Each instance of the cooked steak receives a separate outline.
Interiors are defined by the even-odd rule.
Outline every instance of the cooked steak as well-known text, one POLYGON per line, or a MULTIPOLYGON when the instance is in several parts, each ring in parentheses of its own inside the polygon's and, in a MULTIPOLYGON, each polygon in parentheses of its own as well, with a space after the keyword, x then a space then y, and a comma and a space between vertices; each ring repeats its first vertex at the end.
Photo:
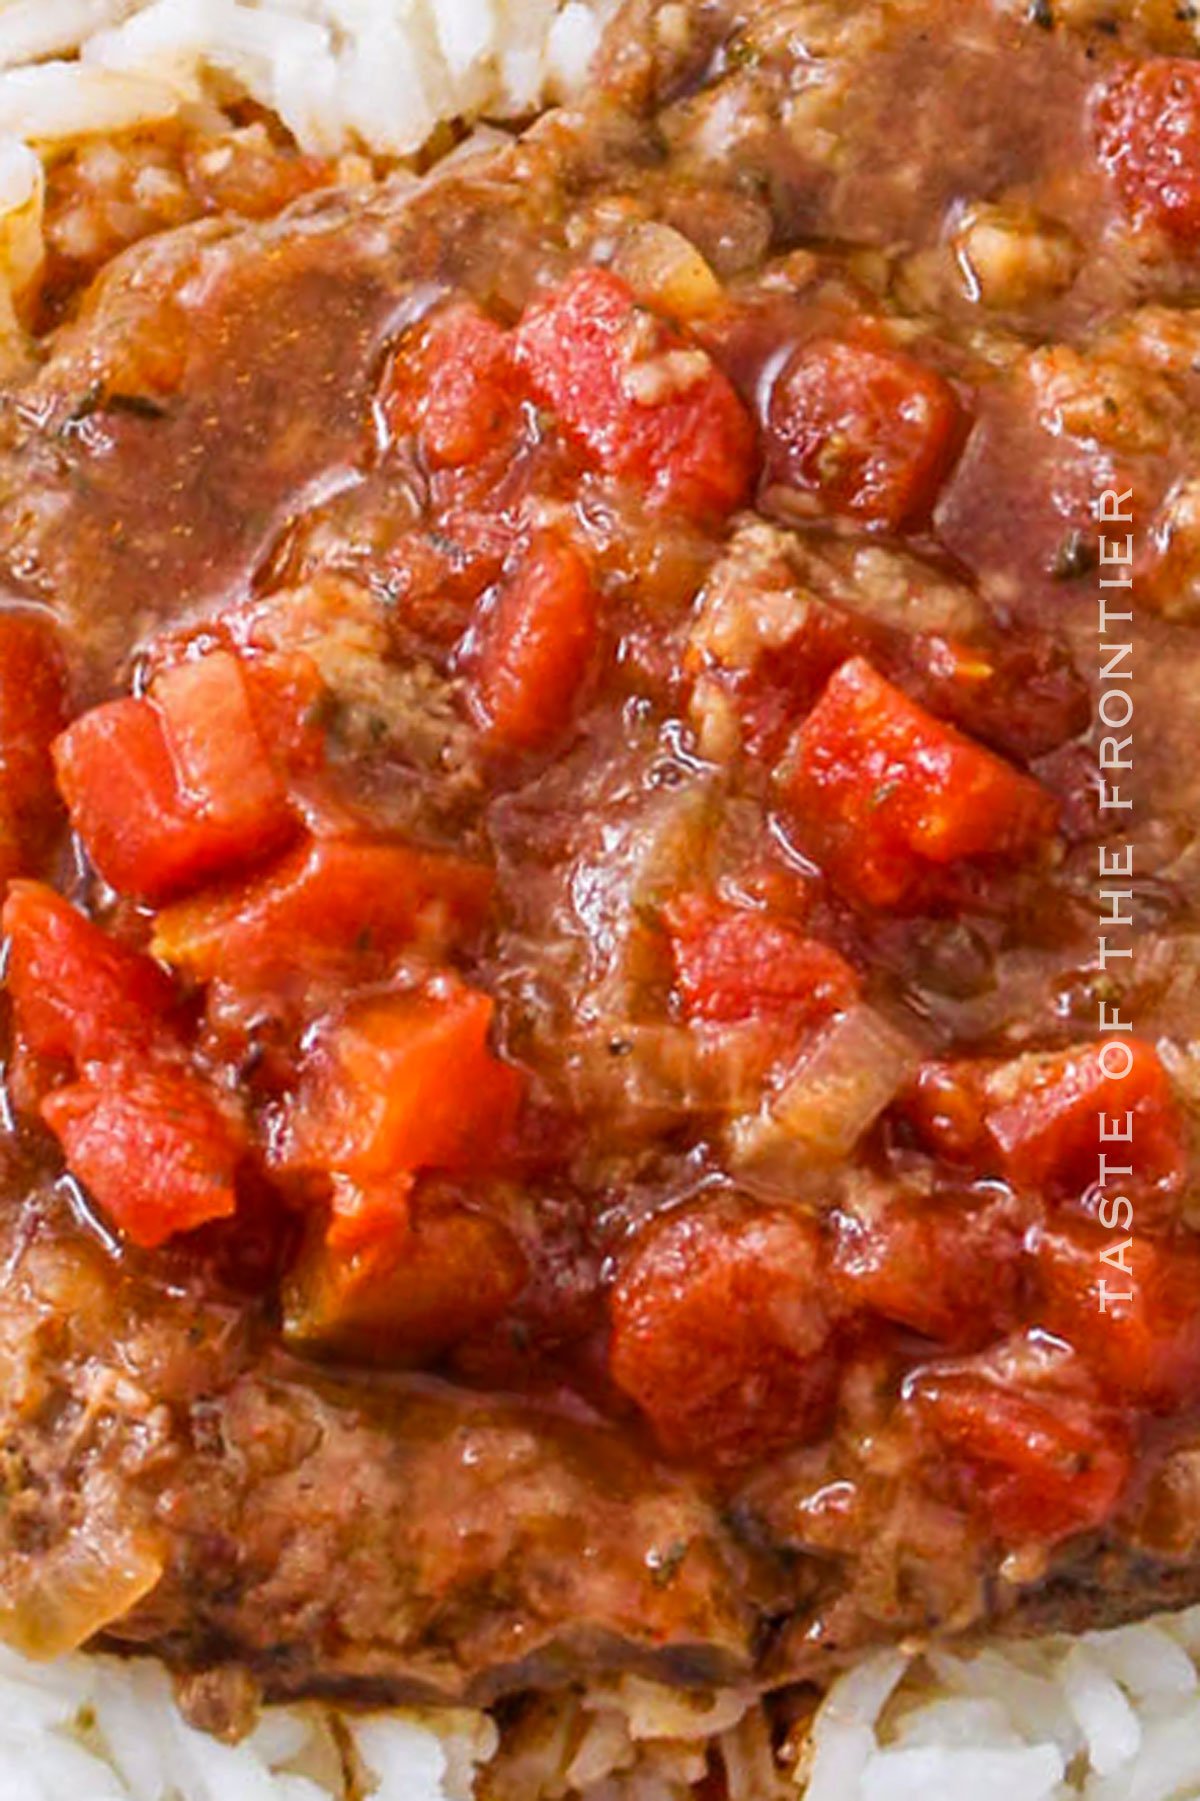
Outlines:
POLYGON ((181 1671, 246 1670, 265 1694, 479 1699, 621 1667, 692 1685, 810 1681, 873 1642, 1120 1619, 1200 1595, 1200 1248, 1189 1203, 1197 1088, 1198 331, 1190 303, 1200 251, 1200 64, 1172 7, 1006 9, 981 0, 747 4, 633 5, 615 23, 595 97, 416 185, 408 175, 306 197, 269 220, 210 219, 136 242, 61 307, 36 369, 9 384, 0 440, 0 880, 8 883, 0 1302, 0 1630, 36 1654, 90 1642, 154 1649, 181 1671))

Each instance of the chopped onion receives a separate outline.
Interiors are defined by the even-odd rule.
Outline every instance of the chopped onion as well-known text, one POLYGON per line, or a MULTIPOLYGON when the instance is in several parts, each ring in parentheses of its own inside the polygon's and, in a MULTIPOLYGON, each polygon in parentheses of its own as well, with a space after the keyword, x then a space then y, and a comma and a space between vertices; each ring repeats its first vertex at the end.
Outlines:
POLYGON ((867 1005, 853 1007, 828 1028, 776 1096, 770 1111, 792 1136, 832 1162, 849 1156, 860 1139, 915 1072, 921 1059, 916 1045, 867 1005))
POLYGON ((683 234, 666 224, 647 222, 634 225, 624 237, 614 259, 613 267, 646 304, 685 321, 711 312, 721 299, 721 286, 703 255, 683 234))
POLYGON ((574 1104, 581 1109, 604 1108, 629 1115, 688 1115, 702 1113, 738 1113, 758 1103, 779 1040, 758 1023, 703 1027, 675 1025, 608 1025, 569 1039, 564 1046, 568 1085, 574 1104))
POLYGON ((109 1523, 79 1526, 52 1554, 40 1556, 25 1582, 14 1582, 11 1601, 0 1607, 0 1638, 22 1655, 46 1662, 78 1649, 106 1627, 128 1614, 159 1582, 164 1567, 162 1558, 144 1532, 109 1523))
POLYGON ((678 886, 680 870, 702 872, 715 817, 713 791, 706 780, 657 795, 613 831, 606 831, 597 846, 577 862, 571 884, 574 911, 586 934, 594 975, 581 1008, 614 1034, 663 975, 664 940, 657 923, 657 911, 678 886))
POLYGON ((823 1168, 847 1159, 868 1129, 913 1076, 921 1059, 919 1048, 868 1005, 858 1005, 836 1019, 803 1057, 761 1114, 735 1127, 734 1146, 738 1166, 752 1170, 823 1168))

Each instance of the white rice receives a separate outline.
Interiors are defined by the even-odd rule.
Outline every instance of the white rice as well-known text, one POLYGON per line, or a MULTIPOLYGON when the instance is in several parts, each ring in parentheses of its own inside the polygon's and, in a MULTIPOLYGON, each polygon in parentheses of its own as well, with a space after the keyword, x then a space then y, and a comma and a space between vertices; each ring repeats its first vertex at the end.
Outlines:
POLYGON ((544 1703, 538 1717, 503 1749, 487 1715, 466 1710, 340 1716, 317 1704, 265 1710, 253 1734, 236 1746, 221 1744, 187 1726, 175 1704, 167 1677, 153 1663, 79 1657, 37 1667, 0 1648, 0 1801, 465 1801, 530 1801, 683 1801, 704 1770, 709 1746, 723 1765, 731 1801, 1153 1801, 1192 1801, 1200 1795, 1200 1607, 1181 1614, 1107 1633, 991 1647, 974 1655, 878 1653, 837 1680, 806 1729, 794 1731, 778 1762, 770 1756, 763 1712, 743 1694, 690 1698, 633 1677, 544 1703))
MULTIPOLYGON (((488 1716, 467 1710, 340 1716, 319 1705, 269 1709, 246 1741, 228 1747, 187 1726, 157 1665, 78 1657, 38 1667, 0 1648, 0 1801, 473 1801, 559 1801, 683 1801, 713 1755, 722 1763, 731 1801, 1190 1801, 1200 1796, 1200 1610, 1084 1638, 990 1647, 973 1655, 878 1653, 838 1679, 805 1728, 794 1728, 777 1763, 761 1707, 742 1694, 690 1698, 633 1678, 541 1703, 503 1746, 488 1716)), ((443 121, 517 117, 582 85, 612 0, 0 0, 0 338, 40 270, 44 154, 88 134, 125 132, 248 96, 279 115, 307 151, 410 156, 443 121)))
POLYGON ((418 151, 444 119, 515 116, 579 87, 597 47, 608 0, 119 0, 0 0, 0 132, 43 143, 157 123, 209 97, 225 83, 279 114, 306 150, 329 155, 357 148, 400 157, 418 151))

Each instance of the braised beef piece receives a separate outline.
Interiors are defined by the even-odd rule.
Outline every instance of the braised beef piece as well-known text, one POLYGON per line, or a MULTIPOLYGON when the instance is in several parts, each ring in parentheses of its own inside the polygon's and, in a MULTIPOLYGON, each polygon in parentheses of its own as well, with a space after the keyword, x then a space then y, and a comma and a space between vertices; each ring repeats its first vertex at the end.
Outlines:
POLYGON ((291 912, 273 888, 185 894, 73 875, 61 821, 19 849, 133 955, 152 943, 181 979, 136 976, 162 1042, 152 1080, 202 1108, 218 1178, 190 1191, 204 1229, 158 1243, 131 1163, 124 1237, 114 1227, 108 1137, 129 1097, 101 1083, 34 971, 7 1037, 0 1157, 0 1630, 38 1654, 85 1642, 156 1651, 185 1673, 238 1666, 267 1694, 478 1699, 620 1667, 691 1685, 819 1679, 862 1646, 918 1635, 1101 1624, 1200 1596, 1199 1358, 1188 1128, 1155 1043, 1194 1058, 1196 736, 1194 243, 1112 168, 1103 133, 1127 114, 1126 64, 1185 52, 1173 9, 1133 3, 1050 30, 982 0, 669 6, 637 0, 614 26, 597 95, 417 190, 406 179, 304 198, 274 220, 191 224, 132 247, 73 306, 36 373, 4 393, 0 445, 1 618, 58 622, 74 713, 245 652, 287 676, 267 699, 296 791, 263 799, 291 912), (389 982, 422 1032, 450 1005, 478 1029, 471 1088, 493 1085, 473 1186, 389 1194, 427 1284, 415 1300, 353 1238, 378 1196, 377 1143, 345 1130, 339 1056, 386 1057, 389 982), (1119 986, 1095 970, 1096 766, 1085 733, 1096 675, 1095 492, 1131 487, 1151 550, 1137 632, 1138 705, 1155 718, 1130 778, 1140 932, 1119 986), (1105 1000, 1137 1014, 1138 1218, 1148 1306, 1110 1342, 1084 1305, 1097 1229, 1075 1092, 1106 1098, 1090 1040, 1105 1000), (315 857, 365 836, 467 860, 415 953, 375 883, 346 1040, 336 966, 304 964, 315 857), (638 353, 605 408, 680 406, 705 459, 576 419, 570 358, 514 400, 488 362, 536 361, 583 297, 638 353), (500 618, 527 648, 545 609, 566 610, 566 702, 531 716, 493 638, 500 618), (822 760, 831 733, 868 769, 881 741, 902 775, 949 760, 956 812, 914 817, 894 779, 847 778, 831 818, 822 760), (469 333, 471 467, 430 421, 430 333, 469 333), (639 280, 689 304, 677 334, 634 300, 639 280), (321 1288, 331 1220, 359 1286, 321 1288), (435 1248, 447 1217, 468 1222, 443 1290, 435 1248), (229 972, 233 927, 257 983, 248 999, 229 972))

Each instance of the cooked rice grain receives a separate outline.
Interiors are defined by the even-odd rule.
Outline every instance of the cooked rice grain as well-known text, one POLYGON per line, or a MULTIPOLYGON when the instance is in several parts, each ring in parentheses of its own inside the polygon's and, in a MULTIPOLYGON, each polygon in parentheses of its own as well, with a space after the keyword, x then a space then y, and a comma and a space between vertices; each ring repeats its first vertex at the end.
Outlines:
POLYGON ((0 1801, 410 1801, 684 1801, 711 1758, 722 1768, 731 1801, 1121 1801, 1189 1801, 1200 1795, 1200 1607, 1182 1614, 1106 1633, 992 1647, 972 1655, 878 1653, 837 1681, 805 1729, 796 1729, 778 1764, 771 1758, 765 1712, 745 1694, 687 1697, 634 1677, 535 1702, 501 1745, 495 1727, 483 1713, 403 1711, 347 1718, 317 1704, 266 1710, 252 1734, 236 1747, 218 1743, 188 1726, 174 1702, 168 1678, 153 1664, 78 1657, 36 1667, 0 1649, 0 1801))
POLYGON ((231 94, 249 98, 278 114, 306 150, 327 155, 356 148, 394 157, 416 153, 446 119, 518 116, 578 88, 595 53, 609 0, 366 0, 101 0, 17 0, 0 10, 0 131, 44 143, 137 128, 171 117, 179 108, 231 94))

